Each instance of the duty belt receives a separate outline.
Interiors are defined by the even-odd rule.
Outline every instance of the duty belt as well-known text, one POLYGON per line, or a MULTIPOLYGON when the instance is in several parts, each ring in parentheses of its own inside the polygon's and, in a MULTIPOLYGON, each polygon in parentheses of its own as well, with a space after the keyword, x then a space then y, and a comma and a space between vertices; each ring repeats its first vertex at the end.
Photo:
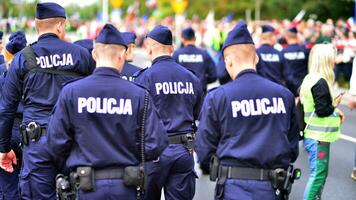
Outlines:
POLYGON ((273 170, 259 169, 252 168, 248 168, 232 167, 220 166, 219 172, 219 176, 224 176, 229 179, 245 179, 256 180, 265 181, 270 180, 270 175, 273 170))
POLYGON ((195 134, 193 133, 186 133, 188 134, 183 134, 171 136, 168 136, 168 140, 169 144, 183 144, 192 154, 194 145, 195 138, 195 134))
MULTIPOLYGON (((122 179, 124 175, 124 168, 118 167, 114 167, 116 168, 108 168, 97 170, 93 170, 93 173, 95 180, 110 179, 122 179)), ((92 173, 90 172, 89 172, 87 167, 78 167, 77 170, 77 175, 78 173, 79 177, 84 176, 87 174, 92 173)))
POLYGON ((192 133, 187 133, 189 134, 183 134, 171 136, 168 136, 168 140, 169 144, 184 144, 188 141, 194 141, 195 137, 196 136, 192 133))
POLYGON ((20 130, 21 136, 22 142, 21 140, 22 145, 28 145, 29 143, 29 141, 37 142, 41 136, 46 135, 47 133, 47 128, 38 124, 35 122, 30 122, 28 125, 24 124, 20 125, 20 130))

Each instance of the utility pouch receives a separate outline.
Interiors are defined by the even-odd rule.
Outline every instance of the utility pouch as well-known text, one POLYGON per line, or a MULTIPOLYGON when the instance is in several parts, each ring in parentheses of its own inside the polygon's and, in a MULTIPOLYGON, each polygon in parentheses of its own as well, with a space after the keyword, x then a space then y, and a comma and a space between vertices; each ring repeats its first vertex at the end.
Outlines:
POLYGON ((21 147, 25 146, 23 145, 27 145, 29 144, 29 140, 28 135, 26 131, 26 129, 27 125, 23 124, 20 125, 21 142, 21 147))
POLYGON ((95 177, 93 168, 89 167, 77 167, 77 173, 79 177, 79 189, 80 189, 85 192, 88 192, 95 191, 95 177))
POLYGON ((126 186, 131 187, 139 187, 143 188, 144 185, 145 175, 144 167, 142 166, 127 166, 129 167, 125 167, 124 172, 123 181, 126 186))
POLYGON ((218 177, 219 165, 219 160, 217 156, 216 155, 212 155, 214 156, 211 156, 209 167, 210 172, 209 177, 211 181, 216 181, 218 177))

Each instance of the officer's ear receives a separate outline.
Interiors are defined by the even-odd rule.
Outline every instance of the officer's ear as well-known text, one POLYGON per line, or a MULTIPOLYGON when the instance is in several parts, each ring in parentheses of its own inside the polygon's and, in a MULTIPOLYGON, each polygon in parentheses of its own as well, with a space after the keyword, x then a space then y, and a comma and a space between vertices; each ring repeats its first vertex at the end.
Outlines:
POLYGON ((96 48, 95 50, 95 47, 92 51, 92 58, 97 62, 96 48))
POLYGON ((258 63, 259 61, 259 55, 258 57, 257 53, 255 53, 254 63, 255 67, 258 63))

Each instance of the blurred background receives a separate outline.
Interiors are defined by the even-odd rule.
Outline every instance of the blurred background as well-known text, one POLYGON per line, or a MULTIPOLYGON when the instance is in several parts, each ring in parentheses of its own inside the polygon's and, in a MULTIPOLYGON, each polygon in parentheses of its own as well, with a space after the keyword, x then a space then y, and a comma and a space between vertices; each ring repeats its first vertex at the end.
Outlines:
MULTIPOLYGON (((268 23, 276 29, 277 41, 276 48, 280 49, 287 45, 283 35, 292 26, 297 26, 299 34, 299 42, 304 44, 309 48, 318 43, 329 42, 334 43, 338 51, 336 72, 338 84, 347 88, 351 73, 352 67, 351 63, 356 51, 355 28, 354 24, 355 8, 355 0, 229 0, 95 0, 57 0, 56 2, 65 7, 68 19, 67 28, 67 37, 68 41, 87 38, 94 39, 105 23, 110 22, 117 26, 121 31, 134 31, 138 37, 136 42, 139 47, 144 45, 143 41, 148 31, 158 24, 166 25, 171 28, 175 36, 175 44, 177 49, 180 45, 180 31, 190 25, 195 29, 197 40, 196 45, 207 49, 212 56, 217 60, 217 55, 228 33, 238 20, 244 20, 248 22, 248 26, 254 38, 256 45, 260 45, 258 39, 261 32, 261 25, 268 23), (338 66, 343 66, 339 70, 338 66)), ((0 0, 0 29, 8 36, 11 31, 23 30, 28 34, 28 39, 31 43, 36 40, 34 24, 35 8, 37 2, 47 2, 52 0, 0 0)))

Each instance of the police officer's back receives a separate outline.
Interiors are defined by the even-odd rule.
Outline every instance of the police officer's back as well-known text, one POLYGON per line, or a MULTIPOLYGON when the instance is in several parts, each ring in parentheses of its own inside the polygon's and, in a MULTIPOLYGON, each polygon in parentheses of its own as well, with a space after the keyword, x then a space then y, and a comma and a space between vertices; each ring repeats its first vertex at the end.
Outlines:
POLYGON ((287 84, 287 87, 292 91, 295 96, 298 96, 297 92, 305 76, 307 75, 308 71, 308 55, 309 53, 307 49, 302 45, 298 44, 297 31, 296 27, 294 27, 289 29, 286 35, 286 39, 288 44, 281 52, 284 58, 286 63, 285 73, 289 78, 287 79, 291 80, 290 84, 287 84))
POLYGON ((257 53, 259 57, 259 61, 256 67, 257 73, 262 76, 276 83, 284 85, 285 84, 284 67, 285 69, 284 63, 284 59, 280 51, 279 51, 272 46, 275 44, 275 37, 274 33, 275 29, 268 25, 262 25, 261 42, 261 46, 257 49, 257 53))
POLYGON ((198 78, 192 73, 174 61, 170 55, 173 51, 172 40, 172 33, 167 27, 161 26, 157 26, 147 35, 147 51, 149 56, 152 61, 152 66, 139 72, 135 78, 135 81, 147 87, 158 110, 159 115, 163 122, 168 135, 169 145, 158 159, 148 164, 148 185, 145 198, 151 200, 160 199, 162 186, 165 188, 165 199, 192 199, 194 195, 195 182, 194 161, 192 152, 195 127, 194 123, 198 116, 203 92, 198 78))
POLYGON ((136 199, 136 187, 127 186, 123 178, 128 166, 139 166, 141 159, 141 135, 145 141, 145 158, 151 160, 159 156, 161 152, 167 145, 167 137, 163 125, 156 112, 152 100, 146 91, 141 87, 122 79, 119 72, 122 68, 125 60, 126 45, 119 32, 114 26, 107 24, 97 37, 93 54, 96 61, 97 67, 91 76, 68 84, 64 87, 55 108, 53 115, 50 120, 48 140, 51 154, 58 160, 67 160, 67 165, 79 174, 79 199, 136 199), (91 188, 83 182, 89 178, 91 188), (143 110, 147 96, 147 110, 143 110), (144 121, 144 133, 140 132, 144 121))
POLYGON ((207 84, 216 81, 217 77, 216 69, 215 64, 213 60, 206 50, 201 49, 196 47, 195 44, 196 39, 195 38, 195 33, 193 29, 189 27, 182 31, 182 39, 183 47, 175 51, 172 57, 180 64, 190 70, 194 72, 196 76, 200 79, 204 92, 206 92, 207 88, 207 84))
POLYGON ((9 138, 11 138, 11 130, 16 110, 20 100, 23 99, 24 103, 23 124, 21 129, 24 159, 20 177, 20 185, 23 199, 55 199, 55 191, 54 180, 57 169, 50 163, 51 157, 48 155, 46 130, 49 116, 62 88, 63 83, 80 75, 86 75, 92 72, 94 67, 89 61, 90 56, 87 50, 64 41, 66 18, 64 8, 57 4, 53 3, 39 3, 37 6, 35 24, 39 37, 37 42, 26 48, 20 53, 16 54, 8 72, 4 83, 0 109, 0 152, 2 152, 0 158, 1 167, 8 171, 12 171, 12 164, 10 160, 14 155, 10 148, 9 138))
POLYGON ((211 154, 215 154, 220 161, 220 168, 213 168, 216 173, 220 169, 217 185, 216 195, 217 199, 277 199, 269 178, 267 174, 277 168, 287 169, 290 163, 296 160, 298 153, 298 130, 296 122, 294 99, 293 95, 285 88, 258 75, 254 69, 259 59, 256 55, 254 44, 245 23, 240 22, 229 34, 223 48, 223 53, 226 63, 226 68, 233 81, 222 86, 212 91, 206 96, 199 119, 200 123, 198 128, 196 146, 196 150, 199 160, 203 160, 211 154))
MULTIPOLYGON (((11 140, 11 148, 15 153, 17 160, 17 164, 14 168, 14 172, 12 173, 7 172, 0 168, 0 192, 1 198, 6 199, 20 199, 18 187, 19 181, 19 174, 21 166, 22 154, 20 146, 19 148, 20 140, 20 135, 19 128, 22 121, 23 105, 22 100, 17 109, 12 129, 11 140)), ((10 35, 9 41, 6 45, 5 50, 6 60, 4 64, 0 64, 0 97, 2 94, 2 86, 3 86, 9 65, 13 59, 14 55, 15 54, 20 51, 26 46, 27 42, 25 34, 21 31, 17 31, 10 35)))
POLYGON ((121 72, 122 78, 126 80, 133 81, 133 75, 137 72, 141 70, 142 69, 136 66, 129 62, 133 62, 134 58, 134 50, 136 46, 135 42, 136 38, 136 37, 135 33, 131 32, 123 32, 122 34, 125 41, 128 47, 128 48, 126 52, 126 60, 124 66, 124 67, 121 72))

